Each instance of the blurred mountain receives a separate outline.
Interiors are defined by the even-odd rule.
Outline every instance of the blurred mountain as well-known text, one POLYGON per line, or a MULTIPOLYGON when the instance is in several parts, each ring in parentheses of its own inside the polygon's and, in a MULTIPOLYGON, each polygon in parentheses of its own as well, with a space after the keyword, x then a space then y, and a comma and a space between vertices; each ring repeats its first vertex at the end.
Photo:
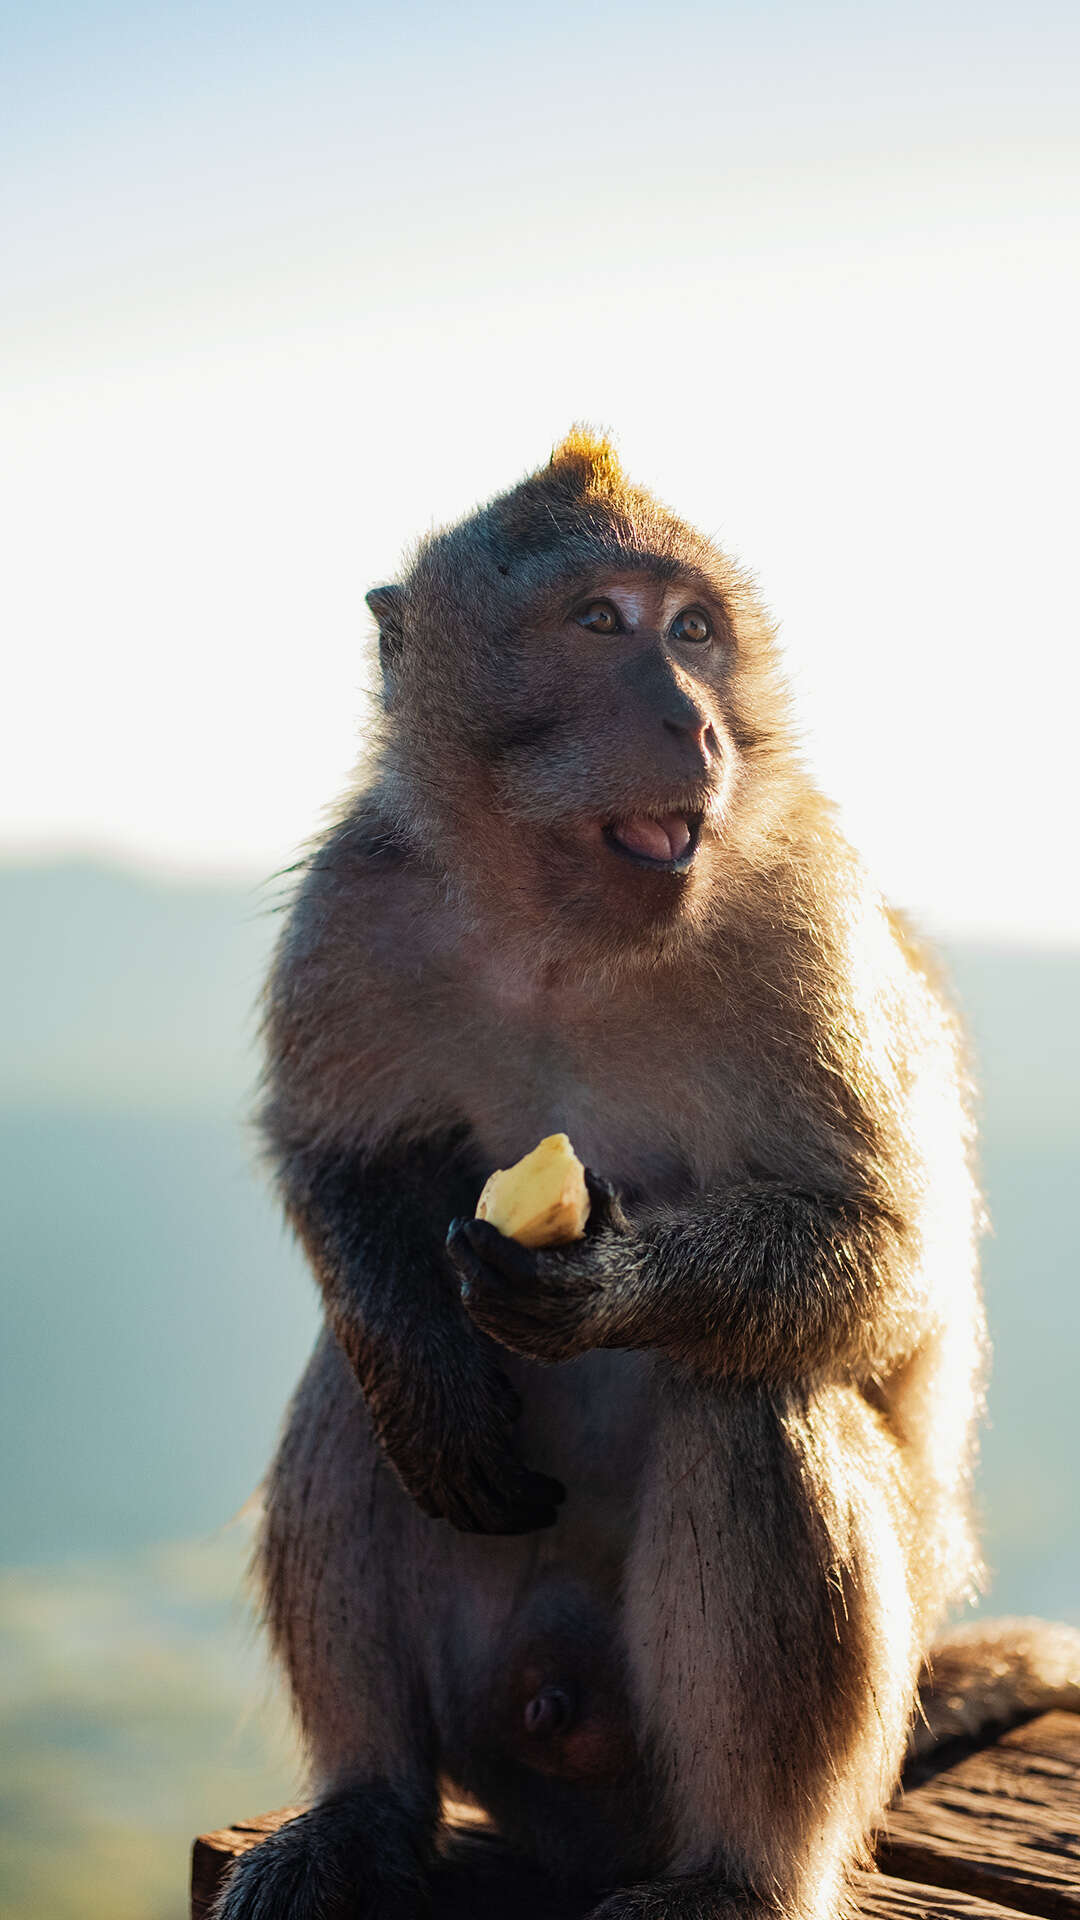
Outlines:
POLYGON ((146 1106, 224 1112, 245 1098, 253 1078, 257 1001, 276 924, 274 907, 284 889, 275 882, 249 888, 171 883, 104 866, 72 863, 43 867, 0 868, 0 921, 6 932, 0 951, 0 1005, 5 1011, 0 1100, 6 1105, 146 1106))
POLYGON ((281 889, 169 884, 101 866, 0 869, 0 988, 8 1014, 0 1058, 0 1197, 5 1225, 0 1293, 7 1335, 0 1350, 0 1450, 21 1465, 0 1484, 0 1560, 17 1564, 133 1547, 213 1530, 244 1505, 265 1468, 284 1407, 315 1335, 314 1289, 269 1194, 248 1120, 256 1074, 256 1003, 277 923, 272 906, 281 889))
POLYGON ((981 1128, 984 1141, 995 1150, 1006 1142, 1080 1146, 1080 952, 983 946, 950 942, 942 951, 954 998, 961 1011, 972 1046, 976 1079, 981 1095, 981 1128))

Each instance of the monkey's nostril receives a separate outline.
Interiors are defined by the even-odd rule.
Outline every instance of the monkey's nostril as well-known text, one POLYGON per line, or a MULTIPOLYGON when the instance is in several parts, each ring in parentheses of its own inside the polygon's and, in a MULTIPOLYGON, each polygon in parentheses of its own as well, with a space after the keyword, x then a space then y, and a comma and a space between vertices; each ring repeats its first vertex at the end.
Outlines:
POLYGON ((662 719, 664 728, 678 738, 684 739, 692 744, 707 762, 719 754, 719 742, 714 728, 711 722, 706 722, 696 715, 693 721, 684 723, 666 716, 662 719))

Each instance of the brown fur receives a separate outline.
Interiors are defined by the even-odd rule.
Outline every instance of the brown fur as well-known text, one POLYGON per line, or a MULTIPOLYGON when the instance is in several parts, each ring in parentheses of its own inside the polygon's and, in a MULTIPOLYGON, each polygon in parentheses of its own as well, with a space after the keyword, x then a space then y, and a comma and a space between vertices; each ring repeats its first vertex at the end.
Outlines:
POLYGON ((345 1875, 360 1912, 421 1911, 441 1776, 486 1805, 512 1841, 605 1897, 602 1913, 833 1912, 903 1760, 920 1662, 951 1603, 972 1593, 978 1569, 967 1504, 984 1341, 974 1262, 978 1214, 964 1073, 953 1019, 916 945, 878 898, 798 762, 769 623, 746 579, 709 543, 624 479, 610 446, 577 431, 533 478, 419 549, 402 583, 371 596, 381 631, 387 707, 368 776, 310 862, 269 985, 266 1131, 286 1202, 326 1295, 329 1327, 302 1382, 269 1484, 261 1564, 271 1636, 289 1674, 323 1815, 284 1843, 289 1861, 239 1868, 220 1910, 227 1920, 353 1912, 334 1891, 345 1875), (482 1178, 559 1128, 620 1195, 576 1252, 534 1257, 445 1229, 472 1209, 482 1178), (600 839, 601 823, 699 808, 698 855, 680 875, 630 865, 600 839), (708 609, 717 637, 705 650, 672 644, 664 622, 679 598, 708 609), (522 1708, 547 1687, 572 1703, 572 1724, 534 1737, 523 1732, 522 1708), (634 613, 617 642, 583 631, 573 612, 597 595, 634 613), (362 1841, 366 1806, 387 1862, 362 1841))

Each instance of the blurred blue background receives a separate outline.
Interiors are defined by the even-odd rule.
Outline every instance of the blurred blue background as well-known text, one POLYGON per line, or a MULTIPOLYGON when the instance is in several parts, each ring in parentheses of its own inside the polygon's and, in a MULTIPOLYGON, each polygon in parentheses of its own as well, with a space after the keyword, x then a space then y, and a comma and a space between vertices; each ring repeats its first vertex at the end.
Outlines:
POLYGON ((983 1094, 983 1173, 994 1227, 984 1261, 995 1362, 980 1482, 993 1607, 1080 1619, 1080 1521, 1074 1476, 1080 955, 1074 740, 1080 685, 1074 570, 1080 316, 1080 16, 1062 5, 702 4, 402 5, 60 5, 0 9, 0 628, 6 640, 0 722, 0 1197, 4 1226, 0 1519, 0 1909, 13 1920, 181 1920, 191 1834, 289 1799, 296 1759, 241 1598, 253 1494, 316 1324, 312 1289, 258 1173, 248 1119, 257 1069, 254 1011, 287 865, 346 781, 363 741, 368 643, 361 598, 413 537, 536 464, 576 417, 612 428, 628 467, 753 566, 779 619, 811 763, 890 896, 940 941, 974 1040, 983 1094))

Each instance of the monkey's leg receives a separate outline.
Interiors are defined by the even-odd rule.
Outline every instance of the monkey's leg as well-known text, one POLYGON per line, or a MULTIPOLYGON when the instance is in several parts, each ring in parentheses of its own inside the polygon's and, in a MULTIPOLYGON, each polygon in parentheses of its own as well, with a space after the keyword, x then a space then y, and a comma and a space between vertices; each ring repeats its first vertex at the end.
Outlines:
POLYGON ((271 1639, 286 1669, 310 1766, 313 1807, 238 1861, 214 1911, 215 1920, 413 1920, 428 1909, 427 1877, 438 1810, 435 1745, 427 1696, 417 1595, 399 1570, 417 1560, 410 1531, 425 1525, 384 1461, 347 1363, 331 1338, 325 1334, 304 1377, 268 1486, 259 1567, 271 1639))
POLYGON ((866 1832, 899 1772, 914 1685, 916 1653, 902 1535, 898 1448, 855 1393, 845 1388, 782 1395, 757 1388, 707 1389, 658 1368, 658 1441, 648 1469, 626 1588, 625 1638, 641 1725, 666 1803, 657 1845, 664 1872, 653 1885, 622 1890, 597 1909, 596 1920, 665 1915, 682 1920, 731 1911, 826 1916, 835 1912, 847 1870, 863 1857, 866 1832))

